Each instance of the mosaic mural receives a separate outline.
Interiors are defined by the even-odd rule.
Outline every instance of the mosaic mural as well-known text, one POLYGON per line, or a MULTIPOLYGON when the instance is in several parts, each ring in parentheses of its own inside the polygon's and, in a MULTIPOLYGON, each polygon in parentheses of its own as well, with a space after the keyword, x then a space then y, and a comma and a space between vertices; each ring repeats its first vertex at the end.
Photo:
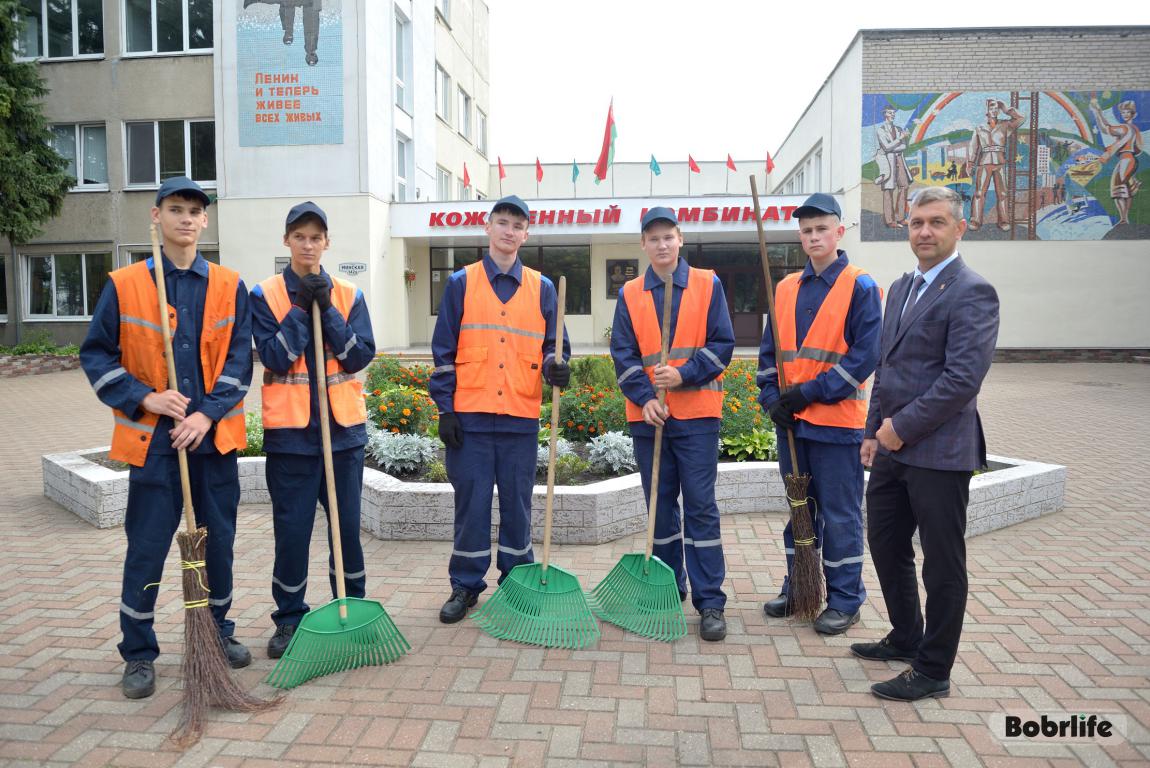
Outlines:
POLYGON ((948 186, 962 195, 969 227, 965 240, 1063 240, 1150 239, 1150 157, 1146 154, 1142 131, 1150 129, 1150 91, 962 92, 906 94, 864 94, 862 114, 862 240, 905 240, 907 201, 923 186, 948 186))

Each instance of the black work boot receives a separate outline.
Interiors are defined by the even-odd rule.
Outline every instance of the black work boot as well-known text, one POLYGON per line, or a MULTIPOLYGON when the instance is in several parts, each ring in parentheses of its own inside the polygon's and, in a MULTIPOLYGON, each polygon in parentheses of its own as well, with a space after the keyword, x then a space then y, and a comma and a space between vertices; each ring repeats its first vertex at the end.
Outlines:
POLYGON ((123 674, 121 684, 123 695, 129 699, 137 699, 149 697, 155 692, 155 674, 153 660, 133 660, 127 662, 123 674))
POLYGON ((781 594, 764 604, 763 608, 765 615, 772 618, 783 618, 789 616, 793 613, 793 607, 787 594, 781 594))
POLYGON ((233 669, 239 669, 250 665, 252 658, 250 651, 241 643, 233 637, 220 637, 222 647, 230 667, 233 669))
POLYGON ((464 618, 468 609, 477 603, 478 594, 457 586, 442 607, 439 616, 441 622, 447 624, 455 623, 464 618))
POLYGON ((727 633, 727 627, 722 609, 714 608, 705 608, 701 610, 700 637, 704 640, 714 642, 724 640, 727 633))
POLYGON ((286 651, 296 630, 297 625, 278 625, 274 634, 269 640, 267 646, 267 653, 269 658, 273 659, 277 659, 282 657, 286 651))

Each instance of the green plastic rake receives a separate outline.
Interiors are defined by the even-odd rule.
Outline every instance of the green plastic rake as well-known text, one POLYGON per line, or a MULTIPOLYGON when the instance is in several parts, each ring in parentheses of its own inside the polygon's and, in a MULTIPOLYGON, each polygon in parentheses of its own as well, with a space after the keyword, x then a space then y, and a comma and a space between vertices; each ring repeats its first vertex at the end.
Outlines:
MULTIPOLYGON (((411 647, 378 601, 346 597, 337 499, 334 480, 327 392, 322 379, 318 388, 319 418, 325 463, 329 519, 337 598, 305 615, 297 628, 285 653, 267 679, 269 685, 287 690, 314 678, 357 667, 391 663, 404 655, 411 647)), ((317 376, 322 377, 325 366, 320 310, 313 303, 312 320, 317 376)))
MULTIPOLYGON (((478 626, 493 637, 547 647, 578 649, 597 642, 600 633, 584 592, 576 575, 549 563, 553 513, 554 482, 559 424, 560 390, 553 388, 551 426, 542 562, 519 565, 511 570, 496 591, 472 617, 478 626)), ((557 358, 562 360, 562 347, 566 284, 566 277, 560 276, 558 293, 558 315, 556 325, 557 358)))
MULTIPOLYGON (((645 552, 625 554, 608 575, 592 592, 590 600, 594 612, 602 619, 641 636, 669 642, 685 636, 687 628, 674 570, 652 554, 655 526, 663 429, 661 425, 655 429, 649 499, 647 534, 645 552)), ((673 287, 669 276, 664 279, 664 297, 660 364, 665 366, 668 356, 673 287)), ((660 406, 664 405, 666 392, 660 388, 658 396, 660 406)))

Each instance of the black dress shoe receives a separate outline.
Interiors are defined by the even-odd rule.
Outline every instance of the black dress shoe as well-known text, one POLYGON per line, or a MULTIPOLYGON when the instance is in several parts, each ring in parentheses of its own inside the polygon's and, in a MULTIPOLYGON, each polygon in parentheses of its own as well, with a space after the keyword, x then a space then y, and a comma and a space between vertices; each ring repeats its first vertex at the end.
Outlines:
POLYGON ((827 608, 815 620, 813 626, 816 632, 826 635, 835 635, 844 633, 849 627, 857 623, 860 619, 860 612, 849 614, 835 609, 827 608))
POLYGON ((715 642, 725 639, 727 632, 727 627, 722 609, 712 608, 706 608, 701 610, 700 636, 703 640, 715 642))
POLYGON ((765 615, 772 618, 783 618, 789 616, 793 613, 793 605, 790 603, 788 594, 780 594, 775 598, 763 604, 763 608, 765 615))
POLYGON ((123 695, 129 699, 139 699, 151 696, 155 690, 155 680, 154 663, 150 660, 134 660, 127 662, 123 674, 121 683, 123 695))
POLYGON ((878 661, 898 661, 913 662, 916 656, 916 651, 900 649, 892 644, 886 637, 875 643, 855 643, 850 646, 851 653, 860 658, 878 661))
POLYGON ((464 618, 468 609, 476 605, 478 594, 459 587, 453 589, 451 595, 442 607, 439 616, 441 622, 447 624, 455 623, 464 618))
POLYGON ((911 668, 892 679, 872 686, 871 691, 875 696, 883 699, 910 702, 928 698, 940 698, 949 696, 950 690, 949 680, 936 680, 925 676, 911 668))
POLYGON ((267 646, 267 653, 269 658, 273 659, 277 659, 282 657, 286 651, 296 630, 297 625, 278 625, 274 634, 269 640, 267 646))
POLYGON ((250 651, 241 643, 233 637, 221 637, 221 643, 229 664, 232 669, 238 669, 246 667, 251 664, 252 658, 250 651))

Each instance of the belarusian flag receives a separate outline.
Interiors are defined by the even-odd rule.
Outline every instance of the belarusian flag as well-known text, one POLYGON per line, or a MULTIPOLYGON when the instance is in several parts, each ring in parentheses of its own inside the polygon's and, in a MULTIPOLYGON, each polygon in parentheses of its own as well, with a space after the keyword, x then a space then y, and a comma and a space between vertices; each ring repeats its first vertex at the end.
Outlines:
POLYGON ((464 188, 468 188, 471 186, 471 182, 466 162, 464 162, 463 167, 463 184, 464 188))
POLYGON ((580 172, 579 168, 575 160, 573 158, 572 169, 572 183, 576 182, 580 172))
POLYGON ((690 172, 697 173, 701 173, 701 169, 691 155, 689 153, 688 160, 688 165, 690 172))
POLYGON ((613 98, 609 107, 601 152, 594 170, 597 184, 606 178, 608 167, 613 163, 614 145, 617 133, 613 116, 613 98))
POLYGON ((730 154, 728 154, 726 165, 729 170, 733 171, 737 171, 736 166, 730 154))
POLYGON ((498 165, 498 176, 500 180, 506 178, 506 173, 502 162, 501 157, 497 157, 498 165))
POLYGON ((543 168, 538 157, 537 156, 536 163, 536 175, 537 183, 542 181, 544 173, 543 168))
POLYGON ((766 173, 769 175, 775 168, 775 164, 771 157, 769 150, 766 155, 766 173))

